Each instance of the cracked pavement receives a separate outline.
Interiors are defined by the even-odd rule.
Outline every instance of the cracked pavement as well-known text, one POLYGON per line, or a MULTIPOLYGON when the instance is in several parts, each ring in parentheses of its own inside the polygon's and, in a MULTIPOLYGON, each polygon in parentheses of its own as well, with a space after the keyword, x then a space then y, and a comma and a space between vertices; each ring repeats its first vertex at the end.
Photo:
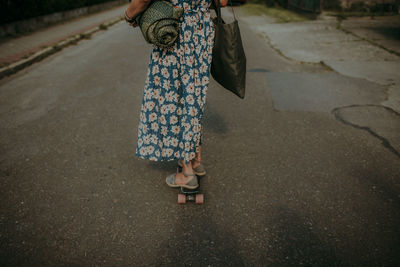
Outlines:
POLYGON ((344 120, 361 129, 368 127, 373 135, 378 135, 376 131, 385 136, 389 136, 388 140, 397 155, 399 155, 399 139, 390 137, 399 135, 400 131, 398 124, 392 124, 391 120, 385 122, 394 127, 385 127, 383 122, 381 127, 364 125, 358 125, 356 121, 362 121, 366 114, 378 119, 383 111, 387 115, 380 118, 390 117, 393 113, 398 117, 400 110, 400 20, 398 16, 368 18, 370 17, 350 18, 339 21, 334 17, 322 15, 321 19, 313 21, 286 23, 272 23, 273 19, 263 16, 256 17, 248 16, 244 18, 254 31, 264 35, 271 47, 288 59, 300 63, 321 63, 333 71, 324 75, 318 74, 290 73, 268 73, 267 77, 275 108, 282 110, 309 110, 329 112, 343 107, 347 110, 342 114, 344 120), (357 109, 347 118, 348 110, 352 108, 357 109), (370 105, 381 105, 381 109, 371 109, 370 105), (360 118, 356 118, 355 114, 359 114, 360 118))

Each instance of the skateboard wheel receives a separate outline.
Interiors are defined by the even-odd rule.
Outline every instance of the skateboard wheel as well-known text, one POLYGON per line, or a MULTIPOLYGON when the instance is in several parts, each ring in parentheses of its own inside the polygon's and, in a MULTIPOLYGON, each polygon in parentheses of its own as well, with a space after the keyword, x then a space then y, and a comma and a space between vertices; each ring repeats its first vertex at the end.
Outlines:
POLYGON ((197 194, 196 196, 195 203, 198 204, 203 204, 204 202, 204 195, 202 194, 197 194))
POLYGON ((185 204, 186 202, 186 196, 183 194, 178 194, 178 204, 185 204))

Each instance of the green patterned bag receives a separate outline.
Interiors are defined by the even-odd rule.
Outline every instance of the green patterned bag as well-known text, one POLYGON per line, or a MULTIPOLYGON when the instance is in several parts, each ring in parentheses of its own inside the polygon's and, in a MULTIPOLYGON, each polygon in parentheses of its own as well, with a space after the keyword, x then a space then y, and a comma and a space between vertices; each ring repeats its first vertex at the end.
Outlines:
POLYGON ((170 3, 166 1, 160 0, 156 0, 151 3, 145 11, 137 17, 137 21, 140 28, 144 37, 147 42, 159 46, 164 47, 168 47, 172 45, 175 41, 179 35, 179 20, 183 13, 183 9, 179 7, 175 7, 170 3))

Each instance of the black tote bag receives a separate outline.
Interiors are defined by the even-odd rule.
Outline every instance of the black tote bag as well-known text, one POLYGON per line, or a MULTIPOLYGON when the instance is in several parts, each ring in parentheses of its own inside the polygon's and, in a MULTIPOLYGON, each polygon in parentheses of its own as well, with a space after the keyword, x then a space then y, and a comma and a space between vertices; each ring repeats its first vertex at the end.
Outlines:
POLYGON ((221 17, 220 1, 217 6, 213 0, 211 0, 217 15, 213 20, 215 28, 215 36, 212 54, 211 75, 217 82, 225 88, 243 99, 245 95, 246 67, 246 58, 242 43, 239 27, 234 12, 234 20, 232 23, 226 24, 221 17))

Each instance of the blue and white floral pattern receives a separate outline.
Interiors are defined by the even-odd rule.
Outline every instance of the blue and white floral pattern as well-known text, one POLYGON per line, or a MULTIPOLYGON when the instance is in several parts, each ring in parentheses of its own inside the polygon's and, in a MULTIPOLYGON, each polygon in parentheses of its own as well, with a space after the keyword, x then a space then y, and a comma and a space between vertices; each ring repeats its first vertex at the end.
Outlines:
POLYGON ((165 161, 183 159, 187 162, 195 157, 195 153, 201 143, 202 127, 201 122, 206 101, 206 97, 209 81, 212 56, 212 50, 214 42, 214 27, 209 9, 212 0, 170 0, 171 4, 184 8, 184 13, 180 21, 180 28, 179 37, 172 47, 164 48, 154 46, 150 56, 140 115, 136 153, 138 157, 155 161, 165 161))

